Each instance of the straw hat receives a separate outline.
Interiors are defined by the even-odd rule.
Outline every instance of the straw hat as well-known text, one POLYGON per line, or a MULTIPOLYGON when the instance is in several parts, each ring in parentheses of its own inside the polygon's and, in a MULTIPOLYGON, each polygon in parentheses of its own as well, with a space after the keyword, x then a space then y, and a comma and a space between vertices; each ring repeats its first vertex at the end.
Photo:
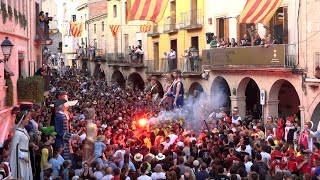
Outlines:
POLYGON ((143 155, 139 153, 138 153, 134 155, 134 160, 138 162, 138 161, 142 161, 143 159, 143 155))
POLYGON ((165 155, 164 155, 161 153, 159 153, 156 157, 156 159, 160 161, 160 160, 164 160, 165 159, 165 155))

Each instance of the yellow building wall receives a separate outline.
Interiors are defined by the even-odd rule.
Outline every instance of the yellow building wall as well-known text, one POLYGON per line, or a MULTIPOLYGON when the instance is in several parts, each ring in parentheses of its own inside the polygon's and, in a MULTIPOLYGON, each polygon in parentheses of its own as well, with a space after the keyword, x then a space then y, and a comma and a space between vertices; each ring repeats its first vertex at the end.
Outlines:
POLYGON ((205 15, 204 9, 205 11, 204 4, 204 0, 197 0, 197 9, 202 12, 202 20, 203 24, 202 28, 186 30, 180 28, 180 23, 182 23, 181 13, 187 12, 191 12, 191 0, 176 0, 176 20, 177 28, 178 32, 169 34, 163 32, 164 24, 166 24, 167 17, 171 16, 170 15, 170 1, 165 11, 164 15, 162 19, 158 24, 158 30, 161 35, 153 37, 149 36, 148 39, 148 50, 149 54, 148 56, 148 60, 154 60, 154 48, 153 44, 158 41, 159 45, 159 56, 160 62, 163 57, 165 52, 170 52, 170 46, 171 40, 177 39, 177 48, 178 68, 182 68, 178 66, 183 62, 180 62, 184 53, 184 50, 189 49, 191 45, 191 37, 198 36, 198 40, 200 57, 202 56, 202 49, 205 49, 206 43, 205 30, 204 23, 205 25, 204 13, 205 15))

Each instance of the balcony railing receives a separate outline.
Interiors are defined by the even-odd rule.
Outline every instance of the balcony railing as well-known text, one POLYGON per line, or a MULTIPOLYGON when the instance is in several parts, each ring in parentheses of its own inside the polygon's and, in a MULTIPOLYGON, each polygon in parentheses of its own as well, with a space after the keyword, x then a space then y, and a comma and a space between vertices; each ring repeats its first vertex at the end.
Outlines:
POLYGON ((190 11, 181 13, 181 20, 180 27, 185 29, 189 29, 202 28, 204 22, 204 18, 203 11, 199 10, 192 10, 190 11))
POLYGON ((158 61, 152 60, 147 60, 146 59, 145 64, 147 68, 147 73, 156 74, 162 74, 168 72, 168 61, 164 58, 163 58, 158 61))
POLYGON ((155 24, 152 29, 146 34, 149 36, 159 36, 160 34, 158 28, 157 24, 156 26, 155 24))
POLYGON ((191 57, 187 59, 183 58, 180 58, 178 64, 178 69, 179 69, 184 72, 202 72, 202 59, 199 57, 191 57))
POLYGON ((252 47, 247 47, 225 48, 217 48, 204 50, 202 51, 203 59, 202 64, 206 69, 215 68, 225 67, 234 68, 248 68, 248 67, 252 68, 256 67, 257 68, 293 68, 296 63, 296 47, 293 45, 271 45, 270 47, 264 48, 258 46, 252 47))
POLYGON ((166 19, 164 25, 164 30, 163 28, 164 33, 166 33, 177 32, 176 19, 175 15, 174 17, 170 17, 166 19))

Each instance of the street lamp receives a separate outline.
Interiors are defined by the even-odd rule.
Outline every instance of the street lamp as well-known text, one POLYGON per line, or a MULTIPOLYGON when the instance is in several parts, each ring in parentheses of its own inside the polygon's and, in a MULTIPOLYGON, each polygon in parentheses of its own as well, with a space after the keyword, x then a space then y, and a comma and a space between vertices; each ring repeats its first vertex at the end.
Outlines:
POLYGON ((2 62, 4 62, 8 61, 11 55, 13 46, 14 46, 8 38, 9 37, 5 37, 5 39, 1 44, 1 48, 3 53, 4 59, 2 60, 0 60, 0 64, 2 62))

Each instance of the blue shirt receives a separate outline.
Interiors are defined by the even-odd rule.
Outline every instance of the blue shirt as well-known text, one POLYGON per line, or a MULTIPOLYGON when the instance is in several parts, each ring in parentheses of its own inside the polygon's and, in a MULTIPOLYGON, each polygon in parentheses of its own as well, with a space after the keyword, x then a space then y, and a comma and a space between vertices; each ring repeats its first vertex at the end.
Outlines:
POLYGON ((102 153, 103 149, 107 148, 106 147, 106 145, 102 142, 95 142, 95 147, 94 152, 95 156, 100 157, 102 156, 102 153))
POLYGON ((59 163, 57 159, 51 158, 49 161, 49 162, 52 166, 54 177, 60 176, 59 175, 60 166, 59 163))
MULTIPOLYGON (((133 163, 130 161, 129 164, 129 169, 134 170, 132 171, 136 171, 136 169, 133 163)), ((119 166, 121 170, 124 164, 124 161, 120 161, 119 166)))
POLYGON ((58 155, 58 159, 57 160, 59 164, 60 167, 63 163, 64 161, 64 158, 60 155, 58 155))

